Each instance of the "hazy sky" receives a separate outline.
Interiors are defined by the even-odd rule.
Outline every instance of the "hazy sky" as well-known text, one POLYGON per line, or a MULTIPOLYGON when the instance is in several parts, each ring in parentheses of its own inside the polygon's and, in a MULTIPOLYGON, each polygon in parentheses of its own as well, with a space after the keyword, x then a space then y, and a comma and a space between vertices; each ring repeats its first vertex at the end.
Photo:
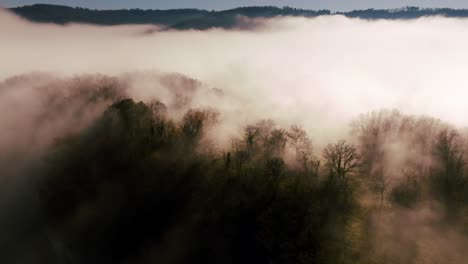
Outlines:
POLYGON ((172 0, 96 0, 44 0, 40 1, 34 0, 0 0, 0 6, 7 7, 26 5, 37 3, 59 4, 92 8, 103 9, 135 8, 152 9, 189 8, 214 9, 216 10, 232 8, 241 6, 264 5, 289 6, 301 8, 316 9, 346 10, 372 8, 393 8, 405 6, 436 7, 468 8, 468 0, 249 0, 172 0))

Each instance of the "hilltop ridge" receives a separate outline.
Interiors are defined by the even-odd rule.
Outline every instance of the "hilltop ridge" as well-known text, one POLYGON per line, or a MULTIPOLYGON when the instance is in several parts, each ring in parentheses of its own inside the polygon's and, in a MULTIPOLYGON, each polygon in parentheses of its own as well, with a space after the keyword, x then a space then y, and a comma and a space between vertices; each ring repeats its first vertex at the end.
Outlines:
POLYGON ((269 18, 281 16, 314 17, 325 15, 343 15, 347 17, 375 20, 376 19, 413 19, 428 16, 461 17, 468 17, 468 9, 460 9, 440 8, 430 9, 414 7, 405 7, 397 9, 377 9, 355 10, 347 12, 332 12, 329 10, 309 10, 289 7, 261 6, 241 7, 233 9, 218 11, 213 11, 198 9, 181 9, 155 10, 132 9, 110 10, 99 10, 67 6, 43 4, 36 4, 34 5, 12 8, 8 10, 22 17, 34 22, 63 24, 72 23, 83 23, 103 25, 142 24, 156 24, 165 26, 171 29, 192 29, 227 28, 227 29, 236 27, 238 16, 243 16, 249 18, 269 18))

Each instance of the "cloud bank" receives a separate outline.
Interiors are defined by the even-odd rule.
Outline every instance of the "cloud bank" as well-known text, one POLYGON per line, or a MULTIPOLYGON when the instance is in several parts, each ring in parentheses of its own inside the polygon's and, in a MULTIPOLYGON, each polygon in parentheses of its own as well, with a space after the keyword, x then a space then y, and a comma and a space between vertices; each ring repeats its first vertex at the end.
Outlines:
MULTIPOLYGON (((243 112, 247 113, 247 118, 266 114, 273 118, 287 122, 300 122, 318 137, 335 136, 340 133, 336 126, 361 113, 380 108, 396 108, 406 113, 428 115, 446 120, 460 126, 465 126, 468 122, 464 116, 466 108, 465 94, 468 51, 464 48, 468 45, 467 20, 440 18, 427 18, 409 21, 381 21, 371 22, 335 16, 318 17, 313 19, 285 18, 270 20, 260 29, 253 31, 228 31, 215 29, 207 31, 177 31, 146 33, 154 29, 150 26, 97 27, 86 25, 34 25, 2 12, 0 16, 0 32, 5 37, 0 44, 0 79, 35 71, 48 72, 64 76, 89 73, 99 73, 113 75, 139 71, 177 72, 199 80, 208 86, 218 88, 236 96, 243 112)), ((153 92, 147 85, 143 88, 135 87, 136 93, 143 98, 153 92)))

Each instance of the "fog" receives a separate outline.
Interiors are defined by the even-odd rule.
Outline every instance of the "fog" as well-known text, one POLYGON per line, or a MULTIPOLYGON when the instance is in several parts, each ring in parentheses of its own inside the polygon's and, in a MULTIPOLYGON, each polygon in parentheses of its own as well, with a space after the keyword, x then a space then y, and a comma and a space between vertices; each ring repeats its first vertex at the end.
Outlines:
MULTIPOLYGON (((459 129, 467 126, 468 66, 468 20, 431 17, 405 21, 395 20, 367 21, 336 16, 324 16, 311 19, 299 18, 280 18, 265 20, 242 20, 242 27, 236 30, 213 29, 206 31, 180 31, 164 30, 158 26, 113 26, 33 24, 0 10, 0 164, 3 168, 0 183, 10 182, 10 190, 2 193, 0 206, 17 209, 16 203, 29 204, 34 197, 23 198, 20 191, 32 187, 11 176, 30 174, 22 172, 36 169, 34 161, 59 138, 65 135, 78 133, 102 115, 106 108, 117 100, 128 97, 147 103, 157 99, 168 107, 172 119, 181 121, 188 108, 215 109, 220 115, 220 121, 212 131, 204 131, 215 146, 222 148, 230 147, 234 136, 242 135, 245 125, 264 119, 272 119, 283 129, 299 123, 310 135, 316 154, 329 143, 339 138, 350 138, 349 134, 369 136, 373 125, 385 127, 386 117, 394 126, 375 138, 352 137, 362 153, 366 154, 366 144, 374 139, 379 149, 367 153, 370 158, 375 154, 369 175, 382 170, 383 181, 393 188, 409 177, 405 170, 421 165, 424 170, 434 169, 438 163, 431 150, 441 129, 453 125, 459 129), (379 114, 362 116, 363 124, 369 121, 369 130, 353 131, 360 115, 381 109, 396 109, 405 115, 379 114), (97 95, 90 91, 104 91, 105 96, 97 95)), ((465 247, 467 238, 459 231, 460 223, 445 226, 444 214, 437 203, 421 202, 415 210, 399 209, 369 216, 369 237, 374 244, 371 256, 401 263, 435 263, 428 260, 432 258, 439 263, 458 263, 467 256, 458 249, 465 247), (454 247, 444 247, 441 243, 431 244, 437 237, 454 247), (432 247, 437 247, 441 254, 431 257, 432 247), (404 225, 405 234, 398 235, 404 225)), ((6 222, 8 215, 0 211, 0 226, 14 226, 23 213, 6 222)), ((366 192, 360 199, 363 205, 369 199, 366 192)))
MULTIPOLYGON (((465 48, 468 43, 466 20, 441 18, 425 18, 408 21, 366 21, 335 16, 325 16, 312 19, 286 18, 264 21, 252 31, 229 31, 218 29, 206 31, 169 31, 159 32, 152 26, 95 27, 88 25, 34 25, 2 11, 0 30, 2 37, 0 45, 0 80, 15 75, 38 71, 68 76, 87 73, 99 73, 113 75, 137 71, 177 72, 196 79, 208 86, 221 89, 235 96, 243 113, 240 117, 245 118, 269 116, 277 121, 302 123, 318 139, 342 136, 342 126, 358 114, 381 108, 395 108, 409 114, 421 114, 443 119, 458 126, 465 126, 468 120, 464 116, 467 107, 464 99, 467 82, 466 78, 468 53, 465 48)), ((152 94, 151 87, 147 86, 144 91, 136 86, 137 94, 144 100, 145 92, 152 94)))

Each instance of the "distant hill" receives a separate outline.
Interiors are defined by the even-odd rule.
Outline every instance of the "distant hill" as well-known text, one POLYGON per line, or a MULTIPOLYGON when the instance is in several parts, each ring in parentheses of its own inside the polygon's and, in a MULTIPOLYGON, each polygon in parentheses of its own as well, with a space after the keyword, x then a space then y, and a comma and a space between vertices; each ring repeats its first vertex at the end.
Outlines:
POLYGON ((82 8, 75 8, 66 6, 39 4, 34 5, 12 8, 10 10, 22 17, 34 22, 41 22, 61 24, 72 23, 86 23, 104 25, 135 24, 153 24, 170 25, 179 23, 183 21, 204 17, 210 13, 209 11, 192 9, 158 10, 143 10, 139 9, 121 10, 94 10, 82 8))
POLYGON ((468 17, 468 9, 461 9, 439 8, 435 8, 427 9, 429 8, 407 7, 396 9, 387 9, 389 10, 381 9, 352 10, 354 11, 337 13, 349 17, 365 19, 414 19, 427 16, 438 16, 451 17, 464 18, 468 17))
POLYGON ((82 8, 76 8, 65 6, 41 4, 35 4, 35 5, 12 8, 10 10, 20 16, 34 22, 40 22, 61 24, 72 23, 86 23, 104 25, 137 24, 157 24, 166 26, 175 29, 205 29, 214 27, 229 28, 236 27, 238 15, 253 18, 283 16, 299 16, 312 17, 323 15, 330 14, 330 11, 324 10, 315 11, 291 8, 287 7, 281 8, 269 6, 261 7, 244 7, 222 11, 211 11, 195 9, 150 10, 135 9, 115 10, 94 10, 82 8))
POLYGON ((86 23, 104 25, 137 24, 159 24, 171 29, 206 29, 215 27, 224 28, 235 28, 238 24, 238 17, 243 16, 249 18, 268 18, 280 16, 290 16, 313 17, 324 15, 340 14, 349 17, 367 19, 413 19, 426 16, 468 17, 468 9, 451 9, 447 8, 431 9, 424 9, 416 7, 406 7, 398 9, 391 9, 387 10, 381 9, 354 10, 349 12, 338 12, 334 13, 328 10, 309 10, 286 7, 281 8, 272 6, 250 7, 242 7, 234 9, 221 11, 212 11, 196 9, 148 10, 135 9, 115 10, 94 10, 82 8, 76 8, 65 6, 41 4, 12 8, 10 10, 18 15, 35 22, 40 22, 61 24, 72 23, 86 23))

